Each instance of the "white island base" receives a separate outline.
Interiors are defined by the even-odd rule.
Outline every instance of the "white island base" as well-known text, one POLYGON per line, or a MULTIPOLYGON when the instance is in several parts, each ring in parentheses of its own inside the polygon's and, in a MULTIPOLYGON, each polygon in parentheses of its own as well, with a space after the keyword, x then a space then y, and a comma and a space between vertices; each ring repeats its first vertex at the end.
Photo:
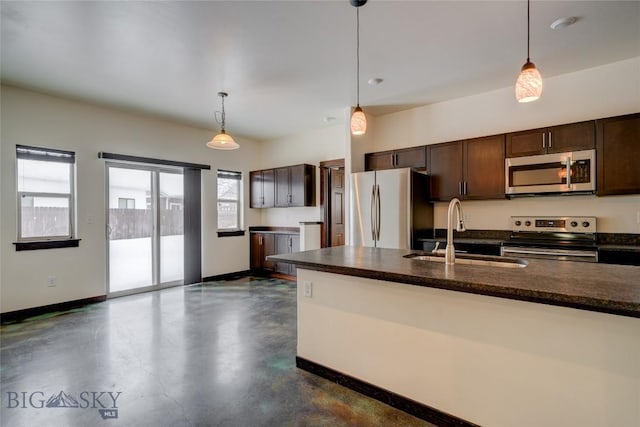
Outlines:
POLYGON ((309 270, 297 269, 298 291, 298 356, 470 422, 486 426, 507 426, 640 427, 640 319, 596 312, 390 282, 309 270), (305 297, 305 283, 312 283, 311 297, 305 297))

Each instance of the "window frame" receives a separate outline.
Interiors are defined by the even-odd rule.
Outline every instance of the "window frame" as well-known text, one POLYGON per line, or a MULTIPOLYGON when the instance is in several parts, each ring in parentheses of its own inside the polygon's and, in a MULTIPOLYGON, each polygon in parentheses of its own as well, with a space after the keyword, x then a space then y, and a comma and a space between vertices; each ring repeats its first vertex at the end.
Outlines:
POLYGON ((129 198, 119 197, 118 200, 118 205, 120 205, 120 201, 124 201, 125 206, 126 207, 122 208, 120 206, 117 208, 124 209, 135 209, 135 199, 133 198, 129 198), (131 201, 132 203, 132 207, 129 207, 129 202, 131 201))
POLYGON ((217 220, 216 222, 218 237, 235 236, 239 236, 244 235, 243 222, 243 173, 240 171, 235 171, 218 169, 216 173, 216 191, 217 195, 216 206, 217 220), (231 203, 236 204, 237 219, 237 227, 233 228, 219 228, 219 203, 231 203), (218 190, 219 184, 219 180, 221 178, 238 180, 238 185, 237 192, 238 196, 237 199, 221 198, 218 190))
MULTIPOLYGON (((31 146, 16 145, 15 176, 16 177, 17 217, 16 244, 27 244, 37 242, 62 242, 75 240, 75 214, 76 210, 75 201, 75 168, 76 164, 74 152, 31 146), (69 207, 68 224, 69 233, 65 235, 23 237, 22 225, 22 202, 25 197, 44 197, 66 199, 69 207), (63 163, 69 165, 69 193, 60 193, 28 191, 19 191, 19 169, 18 165, 21 160, 33 160, 54 163, 63 163), (32 152, 39 152, 42 154, 35 154, 32 152), (21 150, 26 152, 20 153, 21 150)), ((29 247, 22 245, 21 249, 29 249, 29 247)))

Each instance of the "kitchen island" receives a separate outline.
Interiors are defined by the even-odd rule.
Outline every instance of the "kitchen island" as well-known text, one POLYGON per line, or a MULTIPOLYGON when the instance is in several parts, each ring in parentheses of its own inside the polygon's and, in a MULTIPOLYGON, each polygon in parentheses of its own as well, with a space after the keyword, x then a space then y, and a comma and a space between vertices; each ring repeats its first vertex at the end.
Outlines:
POLYGON ((505 268, 469 265, 446 266, 440 263, 404 258, 414 251, 355 247, 338 247, 271 257, 275 260, 294 263, 298 269, 298 365, 352 387, 434 422, 499 426, 527 425, 564 426, 640 426, 640 267, 556 261, 530 260, 526 268, 505 268))

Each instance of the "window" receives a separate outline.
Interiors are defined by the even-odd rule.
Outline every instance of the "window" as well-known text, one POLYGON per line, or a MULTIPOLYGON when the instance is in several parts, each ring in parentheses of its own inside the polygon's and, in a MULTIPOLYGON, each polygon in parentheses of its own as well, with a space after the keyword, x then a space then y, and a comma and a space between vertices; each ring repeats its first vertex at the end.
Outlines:
POLYGON ((218 232, 234 232, 241 231, 242 223, 241 217, 242 213, 241 197, 242 193, 242 176, 241 172, 218 170, 217 175, 217 190, 218 198, 217 202, 218 222, 218 232))
POLYGON ((74 213, 74 177, 75 153, 66 151, 17 145, 16 149, 17 167, 18 227, 18 242, 28 242, 50 240, 65 240, 72 239, 74 235, 73 223, 74 213))
POLYGON ((135 209, 135 199, 131 198, 118 198, 118 208, 121 209, 135 209))

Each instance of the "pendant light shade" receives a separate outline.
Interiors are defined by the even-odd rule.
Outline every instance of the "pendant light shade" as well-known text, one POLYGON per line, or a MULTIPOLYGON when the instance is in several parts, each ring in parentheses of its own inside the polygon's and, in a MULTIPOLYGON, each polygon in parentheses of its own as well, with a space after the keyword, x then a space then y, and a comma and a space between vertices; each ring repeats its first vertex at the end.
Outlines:
POLYGON ((225 130, 225 117, 224 102, 224 98, 229 95, 225 92, 219 92, 217 96, 220 96, 222 101, 221 124, 221 128, 220 132, 216 135, 207 143, 207 147, 216 149, 225 150, 233 150, 239 148, 239 146, 230 135, 227 134, 225 130))
POLYGON ((359 7, 365 5, 368 0, 350 0, 351 5, 356 8, 356 27, 357 31, 356 42, 357 75, 357 104, 352 113, 350 125, 352 135, 361 135, 365 134, 367 125, 366 121, 366 117, 362 109, 359 104, 360 69, 359 58, 359 7))
POLYGON ((527 58, 526 62, 523 66, 516 82, 515 91, 516 98, 518 102, 523 103, 534 101, 538 99, 541 95, 543 86, 542 82, 542 78, 539 72, 535 66, 530 60, 530 0, 527 0, 527 58))
POLYGON ((520 103, 524 103, 534 101, 538 99, 542 92, 542 79, 540 73, 532 62, 528 61, 522 68, 521 72, 518 77, 515 88, 516 98, 520 103))
POLYGON ((351 133, 354 135, 362 135, 366 133, 367 124, 365 115, 361 107, 358 105, 354 110, 351 117, 351 133))

